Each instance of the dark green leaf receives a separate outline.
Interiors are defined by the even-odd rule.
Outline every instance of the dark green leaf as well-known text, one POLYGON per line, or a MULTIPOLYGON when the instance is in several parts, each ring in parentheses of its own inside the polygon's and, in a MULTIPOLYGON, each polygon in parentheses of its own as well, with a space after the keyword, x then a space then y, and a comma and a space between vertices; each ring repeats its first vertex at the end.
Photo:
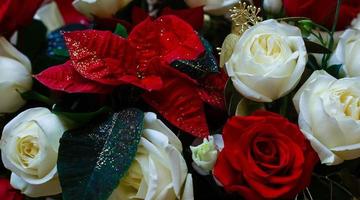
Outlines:
POLYGON ((96 123, 89 124, 88 127, 72 131, 65 132, 60 141, 59 153, 57 166, 64 200, 106 200, 117 186, 120 180, 128 170, 135 156, 143 128, 143 121, 144 115, 142 111, 135 109, 128 109, 118 113, 110 114, 104 119, 96 123))
POLYGON ((212 52, 212 48, 210 44, 207 40, 202 37, 200 37, 206 51, 205 52, 202 56, 195 60, 176 60, 171 63, 171 66, 187 74, 191 77, 197 79, 197 78, 201 78, 205 76, 210 73, 215 73, 219 72, 219 68, 218 68, 216 60, 212 52))
POLYGON ((314 71, 317 70, 321 69, 321 68, 316 59, 314 55, 310 54, 308 54, 308 62, 306 66, 310 68, 310 69, 314 71))
POLYGON ((283 17, 285 18, 281 18, 275 19, 278 21, 291 22, 295 22, 303 20, 309 20, 309 18, 303 17, 283 17))
POLYGON ((29 25, 19 30, 18 35, 18 37, 17 48, 23 53, 31 60, 33 60, 46 46, 46 36, 47 30, 43 23, 42 22, 37 20, 33 20, 29 25))
POLYGON ((340 72, 342 65, 343 64, 334 64, 336 65, 332 65, 326 68, 325 70, 331 75, 337 78, 340 78, 340 72))
POLYGON ((314 42, 310 41, 306 39, 304 39, 305 45, 308 53, 313 53, 328 54, 333 53, 329 49, 321 45, 314 42))
POLYGON ((225 87, 224 93, 225 99, 225 103, 227 110, 229 116, 233 116, 235 114, 237 106, 239 102, 243 97, 234 87, 231 79, 229 79, 226 84, 225 87))
POLYGON ((48 106, 52 106, 55 102, 53 102, 50 98, 35 91, 26 91, 28 92, 21 93, 21 97, 25 100, 32 100, 44 103, 48 105, 48 106))
POLYGON ((55 55, 55 56, 66 57, 68 58, 69 56, 69 54, 67 50, 65 49, 55 49, 53 50, 55 55))
POLYGON ((128 36, 128 34, 126 28, 122 25, 118 23, 115 29, 114 33, 124 38, 127 38, 128 36))
POLYGON ((64 112, 60 111, 57 107, 54 107, 52 111, 53 113, 62 117, 64 117, 69 120, 71 120, 71 122, 76 124, 76 126, 77 126, 89 123, 92 120, 98 116, 102 114, 110 112, 111 109, 108 107, 103 107, 93 112, 80 113, 64 112))

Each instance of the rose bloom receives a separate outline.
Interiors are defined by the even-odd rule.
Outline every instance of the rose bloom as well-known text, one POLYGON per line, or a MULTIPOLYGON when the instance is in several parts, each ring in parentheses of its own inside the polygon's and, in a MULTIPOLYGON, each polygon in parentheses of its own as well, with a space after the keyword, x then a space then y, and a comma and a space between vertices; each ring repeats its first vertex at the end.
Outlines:
POLYGON ((359 58, 360 52, 360 30, 352 29, 347 29, 340 37, 340 39, 336 49, 331 57, 329 61, 329 65, 333 65, 342 64, 342 68, 347 76, 350 77, 360 76, 360 56, 359 58))
POLYGON ((296 94, 293 100, 296 108, 299 113, 299 125, 302 131, 309 140, 323 163, 329 165, 333 165, 338 164, 346 160, 354 159, 360 157, 360 117, 359 113, 360 109, 360 77, 336 79, 328 74, 324 71, 315 71, 311 76, 296 94))
POLYGON ((25 92, 31 89, 32 85, 31 68, 31 64, 28 58, 25 56, 9 43, 4 37, 0 37, 0 92, 1 96, 0 107, 0 115, 6 113, 11 113, 16 111, 26 103, 21 97, 20 93, 25 92))
MULTIPOLYGON (((337 2, 337 0, 284 0, 283 2, 285 10, 287 16, 292 17, 299 17, 297 16, 307 17, 320 24, 322 24, 330 28, 331 28, 334 22, 334 18, 337 2)), ((347 0, 342 2, 340 9, 339 18, 337 28, 339 30, 346 28, 357 15, 360 11, 360 0, 347 0)))
POLYGON ((19 114, 4 127, 0 144, 2 161, 5 167, 12 171, 11 178, 11 185, 15 188, 20 190, 26 195, 31 197, 48 196, 61 193, 61 189, 57 174, 57 167, 56 167, 58 152, 59 140, 66 129, 64 125, 56 115, 51 113, 49 109, 40 107, 38 108, 31 108, 19 114))
POLYGON ((144 128, 135 158, 126 175, 121 179, 118 187, 113 192, 108 200, 127 199, 165 200, 190 200, 194 199, 193 194, 193 186, 191 174, 188 174, 186 163, 181 153, 182 151, 182 144, 175 134, 163 123, 158 119, 155 113, 146 113, 144 120, 144 128))
POLYGON ((236 90, 249 99, 259 102, 270 102, 279 98, 290 92, 298 83, 304 70, 307 60, 307 54, 304 42, 302 38, 301 31, 296 27, 280 23, 275 20, 267 20, 257 24, 246 31, 237 42, 234 48, 232 55, 226 65, 226 69, 228 74, 231 78, 236 90))
POLYGON ((0 7, 0 35, 6 35, 4 36, 10 37, 13 33, 13 32, 19 28, 24 26, 31 22, 34 15, 36 11, 41 5, 44 0, 30 0, 26 1, 22 0, 1 0, 0 7))
POLYGON ((118 11, 123 8, 132 1, 130 0, 74 0, 73 5, 78 11, 86 16, 91 19, 95 16, 97 17, 104 18, 112 17, 118 11))
POLYGON ((256 111, 253 115, 244 117, 237 116, 228 120, 223 130, 224 148, 220 153, 217 161, 215 165, 213 173, 216 178, 224 187, 227 192, 238 192, 246 199, 251 200, 274 199, 293 199, 300 192, 309 185, 313 168, 318 161, 318 157, 297 126, 281 116, 277 114, 265 111, 256 111))

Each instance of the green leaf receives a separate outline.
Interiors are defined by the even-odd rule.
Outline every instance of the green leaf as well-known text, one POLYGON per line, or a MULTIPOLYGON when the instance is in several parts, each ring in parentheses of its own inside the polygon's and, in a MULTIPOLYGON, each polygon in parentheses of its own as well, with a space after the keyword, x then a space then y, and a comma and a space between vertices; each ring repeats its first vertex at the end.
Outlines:
POLYGON ((235 88, 233 84, 231 79, 229 79, 226 83, 224 91, 225 103, 229 117, 235 115, 237 108, 238 104, 243 97, 235 88))
POLYGON ((27 101, 32 100, 44 103, 48 105, 48 106, 52 106, 55 102, 50 99, 50 98, 35 91, 29 91, 21 93, 20 92, 21 97, 25 100, 27 101))
POLYGON ((55 49, 53 50, 56 57, 57 56, 64 57, 68 58, 69 56, 69 54, 67 50, 63 49, 55 49))
POLYGON ((336 65, 332 65, 326 68, 325 70, 331 75, 337 78, 340 78, 341 74, 340 71, 341 73, 342 64, 334 64, 336 65))
POLYGON ((104 119, 96 123, 89 124, 88 127, 72 131, 65 132, 60 141, 58 160, 57 164, 60 181, 63 192, 63 200, 106 200, 118 185, 120 180, 128 170, 135 156, 143 128, 143 123, 144 113, 137 109, 127 109, 118 113, 110 114, 104 119))
POLYGON ((303 17, 283 17, 285 18, 281 18, 275 19, 278 21, 291 22, 295 22, 303 20, 309 20, 309 18, 303 17))
POLYGON ((118 23, 116 26, 114 33, 124 38, 127 38, 128 36, 128 34, 126 28, 122 25, 118 23))
POLYGON ((108 107, 103 107, 97 110, 98 111, 81 113, 63 112, 58 109, 60 108, 58 108, 55 106, 52 111, 55 114, 61 117, 65 117, 66 119, 72 121, 69 123, 74 123, 74 127, 75 126, 83 125, 88 123, 95 118, 100 115, 106 113, 110 112, 112 110, 108 107))
POLYGON ((308 53, 313 53, 328 54, 333 53, 329 49, 321 45, 304 38, 305 45, 308 53))
POLYGON ((310 54, 308 54, 308 62, 306 66, 310 68, 310 69, 314 71, 317 70, 321 69, 321 68, 316 59, 314 55, 310 54))
POLYGON ((171 63, 171 66, 187 74, 193 78, 201 78, 205 76, 210 73, 215 73, 219 72, 219 68, 217 64, 217 62, 212 52, 212 48, 210 44, 207 40, 202 37, 200 37, 201 40, 206 50, 203 56, 200 57, 195 60, 176 60, 171 63))

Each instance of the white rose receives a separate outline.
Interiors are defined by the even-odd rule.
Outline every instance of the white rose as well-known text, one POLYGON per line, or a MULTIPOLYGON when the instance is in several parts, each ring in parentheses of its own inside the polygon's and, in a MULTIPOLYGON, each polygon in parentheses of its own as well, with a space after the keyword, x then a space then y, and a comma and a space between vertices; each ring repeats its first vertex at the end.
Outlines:
POLYGON ((30 90, 32 86, 31 68, 31 64, 27 57, 25 56, 9 43, 5 38, 0 36, 0 92, 1 96, 0 105, 0 115, 4 113, 11 113, 16 111, 25 104, 25 102, 20 95, 20 93, 30 90))
POLYGON ((31 108, 19 114, 6 125, 3 131, 0 144, 2 160, 6 168, 12 171, 11 178, 11 185, 15 188, 20 190, 26 195, 34 197, 53 195, 61 193, 60 184, 57 175, 57 165, 56 167, 58 152, 59 140, 63 133, 66 129, 58 117, 50 112, 47 108, 31 108))
POLYGON ((296 27, 280 23, 275 20, 267 20, 257 24, 246 31, 243 34, 236 44, 232 55, 230 59, 226 64, 226 69, 228 74, 231 78, 235 88, 244 96, 254 101, 261 102, 270 102, 279 98, 290 92, 298 83, 305 68, 307 60, 307 54, 304 42, 302 38, 301 31, 296 27))
POLYGON ((208 138, 204 138, 202 143, 196 146, 190 146, 190 148, 192 152, 192 158, 194 162, 193 165, 194 168, 199 174, 206 175, 212 170, 216 161, 218 156, 218 153, 223 147, 222 135, 215 135, 213 136, 209 136, 208 138))
POLYGON ((299 125, 305 136, 309 139, 314 149, 318 154, 323 164, 332 165, 338 164, 346 160, 354 159, 360 157, 360 77, 346 78, 338 80, 328 74, 324 71, 315 71, 311 76, 296 94, 293 100, 296 108, 299 113, 299 125))
POLYGON ((158 119, 154 113, 145 113, 144 128, 135 158, 126 175, 121 180, 118 187, 113 192, 109 199, 135 199, 158 200, 173 200, 177 199, 188 200, 193 200, 193 187, 191 174, 188 174, 186 163, 181 153, 182 151, 182 145, 180 141, 172 131, 158 119))
POLYGON ((230 8, 234 6, 235 4, 239 2, 239 0, 185 0, 186 4, 190 7, 195 7, 204 6, 204 11, 211 14, 218 15, 222 15, 228 13, 230 8))
POLYGON ((56 2, 54 1, 43 6, 39 9, 37 11, 34 17, 34 19, 36 19, 42 21, 47 28, 48 32, 51 32, 65 25, 64 19, 63 18, 58 7, 56 2))
POLYGON ((354 19, 351 24, 353 28, 360 30, 360 14, 358 14, 357 18, 354 19))
POLYGON ((331 57, 329 61, 329 65, 333 65, 342 64, 343 69, 346 75, 350 77, 359 76, 360 76, 360 56, 359 58, 360 52, 360 30, 352 29, 347 29, 340 37, 340 39, 336 49, 331 57))
POLYGON ((95 16, 103 18, 106 18, 111 17, 116 14, 116 12, 123 8, 131 2, 131 0, 74 0, 73 5, 77 10, 91 19, 95 16))
POLYGON ((282 0, 264 0, 263 2, 263 6, 264 10, 270 13, 276 14, 281 12, 283 4, 282 5, 282 0))

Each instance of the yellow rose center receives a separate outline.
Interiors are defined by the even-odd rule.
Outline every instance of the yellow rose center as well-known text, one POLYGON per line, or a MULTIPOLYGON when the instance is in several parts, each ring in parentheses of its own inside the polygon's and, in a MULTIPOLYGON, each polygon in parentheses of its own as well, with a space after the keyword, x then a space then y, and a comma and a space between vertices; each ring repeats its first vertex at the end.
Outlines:
POLYGON ((281 51, 280 38, 277 36, 269 34, 264 34, 259 36, 258 36, 253 42, 250 48, 250 51, 255 61, 259 63, 264 63, 270 60, 268 59, 270 58, 275 59, 280 55, 281 51))
POLYGON ((17 139, 17 152, 19 156, 21 162, 25 167, 29 166, 29 161, 35 158, 35 157, 39 152, 39 146, 37 142, 37 138, 32 136, 30 136, 28 135, 17 139))
POLYGON ((352 118, 356 120, 359 120, 360 118, 360 98, 349 91, 339 91, 337 94, 339 98, 340 103, 343 105, 343 110, 345 115, 352 118))

